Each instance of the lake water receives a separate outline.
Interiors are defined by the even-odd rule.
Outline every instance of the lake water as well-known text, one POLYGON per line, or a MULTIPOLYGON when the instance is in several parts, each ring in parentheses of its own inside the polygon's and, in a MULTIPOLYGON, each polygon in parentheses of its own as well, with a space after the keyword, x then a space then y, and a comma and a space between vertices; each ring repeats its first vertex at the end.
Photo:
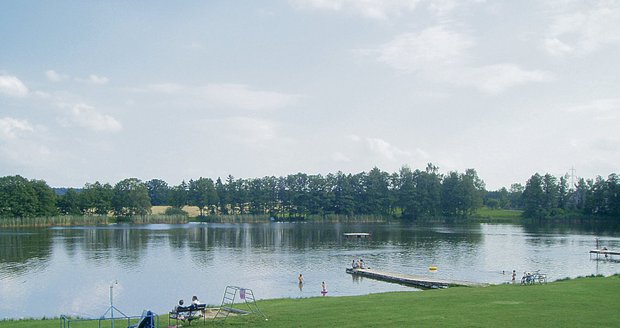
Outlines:
POLYGON ((517 270, 519 280, 524 271, 542 270, 551 280, 595 274, 609 275, 620 272, 620 257, 609 259, 591 257, 587 252, 595 247, 597 237, 601 245, 613 250, 620 250, 620 228, 566 227, 555 228, 499 224, 435 225, 403 224, 345 224, 267 223, 263 224, 205 224, 86 227, 0 230, 0 318, 11 318, 74 315, 98 318, 109 308, 111 285, 115 307, 129 315, 136 315, 146 308, 165 315, 181 298, 188 302, 194 294, 203 302, 214 305, 221 305, 224 289, 229 285, 251 288, 258 299, 277 298, 320 297, 321 282, 326 281, 329 297, 392 291, 419 291, 410 287, 364 278, 356 278, 344 272, 353 260, 362 258, 369 267, 390 271, 496 284, 509 282, 511 270, 517 270), (368 239, 348 239, 342 235, 347 232, 368 232, 373 235, 368 239), (297 277, 302 272, 306 283, 299 289, 297 277), (437 272, 429 272, 429 266, 438 266, 437 272))

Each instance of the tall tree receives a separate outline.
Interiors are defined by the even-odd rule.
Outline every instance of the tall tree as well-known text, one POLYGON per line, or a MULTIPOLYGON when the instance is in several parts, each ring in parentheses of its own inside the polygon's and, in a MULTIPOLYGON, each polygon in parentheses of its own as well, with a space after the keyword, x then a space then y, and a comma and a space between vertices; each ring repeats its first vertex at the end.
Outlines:
POLYGON ((188 184, 183 180, 180 184, 171 188, 169 196, 169 205, 180 209, 181 208, 189 203, 188 198, 188 184))
POLYGON ((335 185, 333 190, 334 194, 334 210, 335 214, 350 215, 354 214, 355 205, 354 202, 354 192, 353 188, 351 184, 351 174, 346 175, 342 172, 339 171, 336 175, 335 181, 335 185))
POLYGON ((441 202, 441 206, 443 215, 449 217, 453 217, 458 216, 460 211, 464 206, 464 199, 460 189, 461 188, 459 176, 457 172, 451 172, 445 176, 442 182, 441 202))
POLYGON ((53 189, 47 185, 46 181, 40 180, 31 180, 31 184, 37 196, 38 201, 38 205, 36 211, 36 216, 42 217, 49 216, 54 216, 59 214, 59 211, 57 207, 57 196, 53 189))
POLYGON ((216 206, 218 202, 218 198, 213 181, 209 178, 204 178, 202 177, 197 180, 190 180, 188 187, 189 187, 189 200, 190 205, 197 206, 199 209, 201 217, 205 216, 205 213, 210 212, 209 208, 216 206))
POLYGON ((60 197, 58 201, 58 207, 61 213, 67 215, 78 215, 82 214, 80 207, 80 194, 73 188, 69 188, 65 193, 65 194, 60 197))
POLYGON ((608 176, 606 183, 607 185, 608 213, 611 217, 620 217, 620 178, 617 174, 613 173, 608 176))
POLYGON ((542 182, 542 186, 544 195, 544 201, 543 208, 548 212, 559 207, 559 203, 560 195, 557 180, 558 179, 548 173, 543 176, 542 182))
POLYGON ((416 205, 418 208, 418 212, 421 217, 434 217, 440 214, 442 205, 441 206, 443 191, 442 181, 443 176, 438 173, 438 167, 428 162, 426 169, 423 171, 417 170, 414 172, 415 190, 416 205))
POLYGON ((388 214, 390 207, 390 197, 389 192, 390 176, 387 172, 383 172, 376 167, 374 167, 366 176, 364 181, 367 201, 367 209, 370 214, 381 215, 388 214))
POLYGON ((109 183, 102 184, 98 181, 92 184, 86 183, 80 195, 80 206, 82 213, 87 214, 107 215, 111 211, 113 210, 112 201, 114 194, 113 188, 109 183))
POLYGON ((541 174, 535 173, 527 182, 525 188, 522 195, 524 206, 524 211, 523 215, 526 217, 536 217, 538 218, 546 216, 545 206, 546 204, 547 198, 543 189, 543 180, 541 174))
POLYGON ((525 189, 525 188, 522 184, 518 183, 513 183, 510 187, 509 193, 510 205, 512 209, 520 209, 524 208, 523 202, 523 198, 522 196, 525 189))
POLYGON ((54 202, 54 192, 44 182, 35 180, 31 181, 18 175, 0 178, 0 217, 34 217, 53 214, 48 212, 50 206, 49 202, 54 202))
POLYGON ((127 217, 150 214, 151 209, 151 205, 147 186, 136 178, 128 178, 117 183, 114 188, 114 195, 112 201, 113 209, 116 216, 127 217))
POLYGON ((215 188, 218 195, 218 211, 223 214, 229 214, 228 206, 226 205, 230 204, 230 201, 228 193, 227 187, 222 181, 220 177, 218 177, 215 183, 215 188))
POLYGON ((400 169, 396 184, 398 192, 397 200, 397 204, 402 210, 403 217, 410 219, 416 219, 420 215, 417 200, 415 197, 416 184, 415 183, 414 174, 410 168, 406 166, 404 166, 400 169))
POLYGON ((145 182, 151 202, 152 206, 170 205, 170 188, 166 182, 162 180, 158 179, 153 179, 145 182))

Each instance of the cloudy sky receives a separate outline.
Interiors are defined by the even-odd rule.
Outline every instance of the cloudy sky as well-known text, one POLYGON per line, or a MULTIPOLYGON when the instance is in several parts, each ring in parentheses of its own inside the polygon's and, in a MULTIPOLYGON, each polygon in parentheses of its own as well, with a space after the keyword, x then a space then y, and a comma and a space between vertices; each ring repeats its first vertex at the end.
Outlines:
POLYGON ((444 173, 474 168, 490 190, 525 182, 534 172, 564 175, 574 166, 577 176, 591 178, 620 172, 620 1, 551 0, 547 1, 420 0, 309 0, 247 1, 4 1, 0 3, 0 176, 19 174, 30 179, 42 179, 52 186, 82 187, 86 182, 117 182, 125 178, 162 179, 174 186, 190 178, 228 176, 247 178, 300 173, 366 172, 375 166, 391 173, 403 166, 423 168, 431 161, 444 173))

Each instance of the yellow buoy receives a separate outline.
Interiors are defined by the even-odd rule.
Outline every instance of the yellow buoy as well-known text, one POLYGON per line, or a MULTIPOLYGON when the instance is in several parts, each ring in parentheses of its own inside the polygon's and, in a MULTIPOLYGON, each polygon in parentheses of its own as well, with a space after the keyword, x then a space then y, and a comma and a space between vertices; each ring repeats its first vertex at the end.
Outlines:
POLYGON ((429 269, 431 271, 436 271, 438 268, 435 266, 430 266, 429 269))

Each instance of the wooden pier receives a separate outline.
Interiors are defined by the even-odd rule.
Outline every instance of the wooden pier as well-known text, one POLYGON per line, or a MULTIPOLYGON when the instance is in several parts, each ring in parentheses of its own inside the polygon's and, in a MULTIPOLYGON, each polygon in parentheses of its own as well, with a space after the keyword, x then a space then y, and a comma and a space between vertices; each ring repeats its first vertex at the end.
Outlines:
POLYGON ((353 275, 357 275, 374 279, 425 288, 444 288, 456 286, 479 287, 483 287, 488 286, 488 284, 464 281, 442 279, 438 279, 433 277, 389 272, 382 271, 371 269, 357 269, 347 268, 346 272, 353 275))
POLYGON ((620 252, 616 251, 609 250, 605 248, 601 249, 594 249, 589 252, 591 254, 604 255, 607 257, 613 255, 620 255, 620 252))

